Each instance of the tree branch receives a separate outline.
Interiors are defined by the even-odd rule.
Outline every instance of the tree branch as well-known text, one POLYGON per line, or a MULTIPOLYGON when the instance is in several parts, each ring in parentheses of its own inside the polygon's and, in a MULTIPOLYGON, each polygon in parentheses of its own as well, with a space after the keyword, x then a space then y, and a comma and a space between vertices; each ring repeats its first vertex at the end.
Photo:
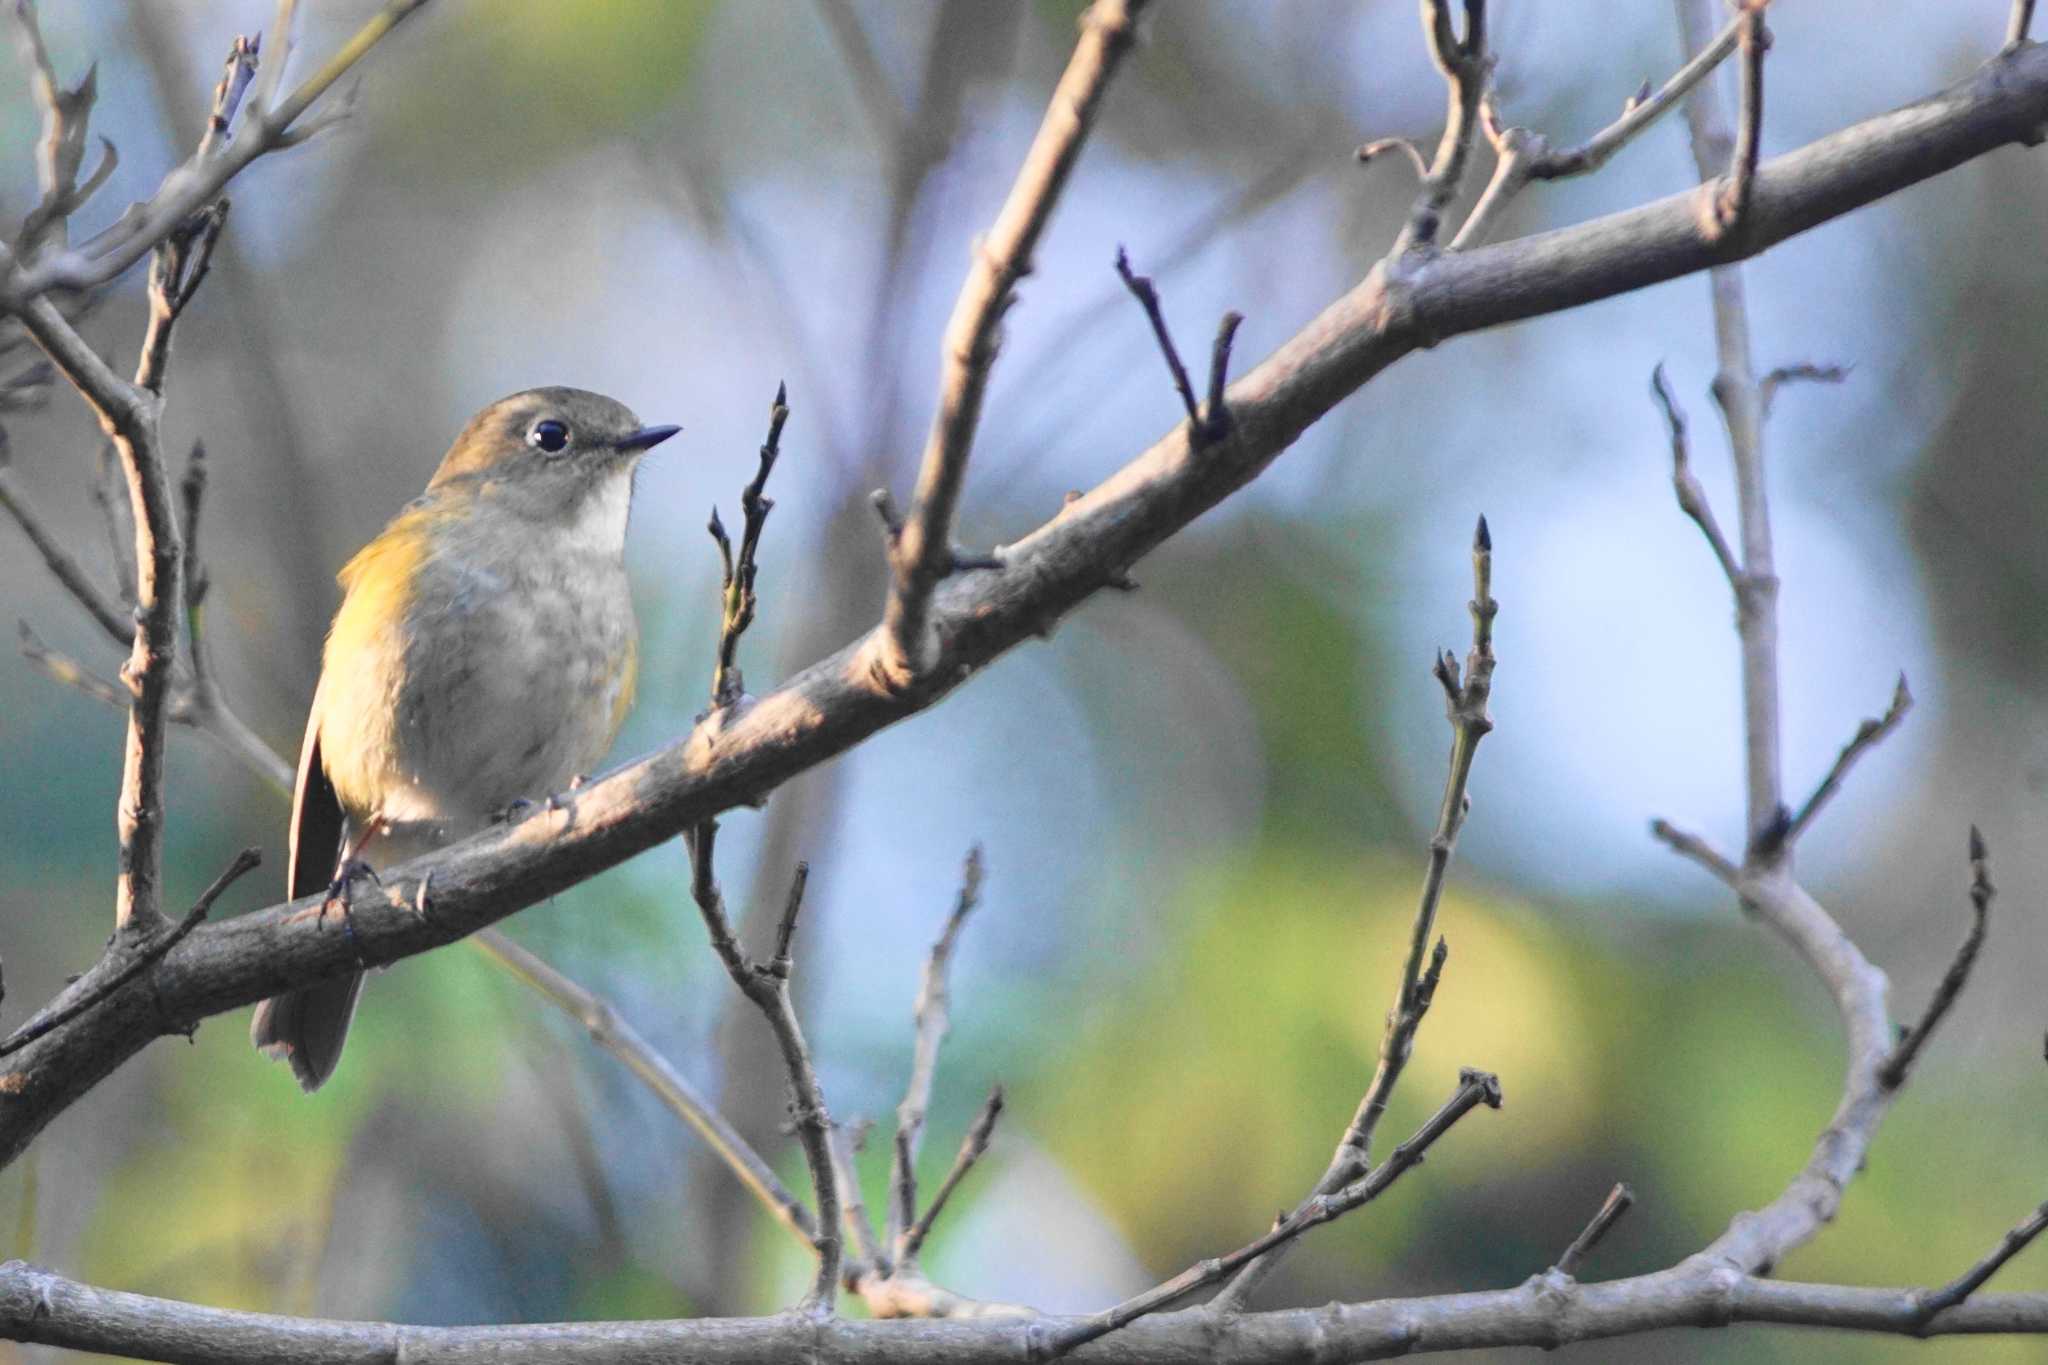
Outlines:
POLYGON ((1781 841, 1788 845, 1795 843, 1812 823, 1822 808, 1839 790, 1849 771, 1862 755, 1877 746, 1902 722, 1913 701, 1905 675, 1901 673, 1886 711, 1881 717, 1864 720, 1811 795, 1786 825, 1781 841))
MULTIPOLYGON (((87 1285, 21 1261, 0 1262, 0 1335, 23 1342, 197 1365, 362 1365, 366 1361, 404 1360, 409 1365, 470 1365, 480 1358, 544 1358, 565 1365, 613 1365, 681 1357, 717 1365, 783 1365, 797 1359, 888 1360, 894 1365, 965 1365, 971 1361, 1028 1359, 1033 1344, 1091 1320, 988 1315, 977 1321, 814 1320, 790 1314, 744 1319, 437 1327, 299 1318, 204 1307, 87 1285)), ((1540 1275, 1513 1289, 1346 1304, 1219 1317, 1201 1310, 1155 1315, 1125 1326, 1112 1340, 1082 1348, 1073 1358, 1102 1365, 1161 1365, 1198 1359, 1216 1365, 1268 1365, 1277 1360, 1347 1361, 1517 1345, 1547 1348, 1668 1328, 1725 1328, 1739 1324, 1795 1325, 1905 1336, 1945 1336, 2048 1332, 2048 1293, 1980 1294, 1922 1321, 1918 1306, 1925 1289, 1853 1287, 1774 1280, 1690 1263, 1653 1276, 1562 1287, 1540 1275)))
POLYGON ((713 948, 736 986, 763 1015, 775 1036, 785 1064, 796 1127, 810 1171, 818 1206, 811 1230, 819 1264, 814 1282, 801 1307, 808 1316, 830 1315, 840 1276, 842 1254, 841 1213, 832 1147, 831 1122, 790 995, 791 941, 809 870, 799 862, 778 928, 774 955, 766 964, 748 961, 735 938, 713 870, 717 822, 706 819, 692 830, 688 839, 692 871, 691 893, 703 917, 713 948))
POLYGON ((2048 1228, 2048 1203, 2043 1203, 2033 1213, 2009 1230, 1994 1249, 1957 1279, 1939 1289, 1921 1296, 1918 1307, 1927 1322, 1967 1300, 2008 1261, 2048 1228))
POLYGON ((887 1212, 885 1240, 893 1260, 899 1266, 916 1253, 908 1243, 908 1230, 919 1222, 915 1168, 934 1082, 939 1050, 949 1028, 949 971, 952 952, 966 920, 979 903, 983 866, 981 847, 976 844, 967 855, 955 904, 927 955, 914 1007, 914 1041, 912 1065, 903 1100, 899 1103, 890 1178, 891 1201, 887 1212))
MULTIPOLYGON (((384 7, 360 28, 324 66, 274 107, 260 107, 248 115, 231 143, 209 136, 196 154, 167 174, 150 200, 132 206, 111 228, 80 247, 29 253, 23 260, 0 259, 0 312, 17 312, 53 288, 84 289, 103 284, 125 272, 192 216, 216 200, 227 183, 258 157, 291 143, 295 121, 383 37, 428 0, 388 0, 384 7)), ((272 70, 281 73, 287 51, 278 51, 272 70)), ((284 49, 283 34, 273 34, 273 49, 284 49)))
POLYGON ((530 988, 583 1025, 594 1043, 618 1059, 671 1110, 699 1135, 761 1204, 808 1249, 816 1249, 816 1229, 810 1214, 783 1185, 766 1162, 689 1081, 606 1001, 578 984, 498 930, 487 929, 473 937, 477 946, 530 988))
MULTIPOLYGON (((2048 48, 2027 46, 1935 97, 1864 122, 1760 166, 1748 228, 1739 241, 1708 245, 1698 232, 1696 190, 1557 232, 1433 259, 1427 272, 1376 270, 1229 389, 1234 438, 1194 455, 1184 423, 1005 552, 1005 572, 948 582, 931 599, 935 664, 907 691, 878 685, 866 663, 882 645, 873 633, 800 673, 738 717, 705 726, 544 812, 386 871, 383 895, 359 895, 354 916, 363 960, 383 964, 446 943, 535 903, 735 805, 758 800, 778 784, 930 705, 1014 645, 1042 635, 1113 576, 1259 474, 1310 425, 1398 358, 1455 335, 1560 310, 1737 258, 2005 144, 2033 139, 2048 120, 2048 48), (435 916, 428 924, 410 909, 421 876, 432 873, 435 916)), ((152 973, 148 1001, 130 984, 110 1004, 135 998, 137 1008, 101 1010, 25 1049, 0 1070, 0 1160, 10 1160, 58 1112, 164 1029, 357 968, 340 935, 318 933, 309 900, 201 927, 152 973)), ((1834 938, 1816 922, 1787 931, 1803 953, 1832 961, 1834 938)), ((1878 1021, 1878 1057, 1890 1045, 1882 1015, 1848 1003, 1878 1021)))
POLYGON ((1199 1289, 1223 1279, 1294 1240, 1309 1229, 1331 1221, 1373 1200, 1422 1158, 1427 1149, 1476 1105, 1500 1109, 1502 1097, 1498 1080, 1490 1074, 1469 1069, 1462 1072, 1455 1094, 1408 1141, 1398 1145, 1383 1166, 1331 1193, 1315 1193, 1261 1237, 1227 1255, 1202 1262, 1156 1287, 1080 1322, 1049 1330, 1034 1339, 1045 1343, 1033 1358, 1057 1358, 1084 1344, 1167 1307, 1199 1289))
POLYGON ((996 350, 999 325, 1077 159, 1109 81, 1134 38, 1134 23, 1148 0, 1095 0, 1083 18, 1081 40, 1049 103, 1046 116, 994 224, 979 245, 944 335, 938 408, 927 443, 909 513, 892 543, 892 585, 874 666, 878 676, 900 690, 929 669, 932 650, 928 636, 933 591, 954 568, 950 530, 996 350))
POLYGON ((1969 831, 1969 854, 1972 876, 1969 892, 1972 911, 1971 925, 1919 1021, 1904 1032, 1878 1072, 1878 1083, 1890 1090, 1902 1085, 1917 1056, 1959 996, 1981 950, 1988 928, 1988 911, 1995 891, 1988 877, 1988 856, 1982 835, 1974 825, 1969 831))
MULTIPOLYGON (((1473 644, 1462 681, 1454 653, 1445 650, 1435 661, 1434 674, 1446 693, 1446 710, 1453 737, 1445 786, 1436 827, 1430 840, 1427 868, 1393 1009, 1388 1014, 1374 1074, 1326 1169, 1313 1188, 1312 1198, 1331 1197, 1370 1170, 1372 1138, 1412 1052, 1414 1037, 1431 1003, 1448 955, 1447 943, 1438 936, 1433 953, 1430 946, 1449 865, 1469 807, 1468 784, 1478 744, 1493 727, 1487 708, 1496 660, 1492 646, 1492 626, 1498 607, 1490 592, 1492 542, 1484 516, 1478 519, 1472 550, 1474 595, 1468 604, 1473 624, 1473 644)), ((1248 1263, 1212 1305, 1220 1312, 1237 1312, 1278 1263, 1274 1257, 1248 1263)))
POLYGON ((1587 1225, 1561 1255, 1553 1268, 1562 1275, 1575 1277, 1583 1261, 1634 1203, 1635 1196, 1631 1187, 1624 1182, 1615 1185, 1587 1225))
POLYGON ((1465 24, 1462 36, 1455 31, 1448 0, 1422 0, 1423 29, 1430 55, 1447 85, 1446 124, 1435 156, 1422 179, 1422 187, 1409 217, 1389 255, 1396 258, 1434 245, 1444 212, 1458 192, 1469 155, 1481 103, 1490 79, 1492 60, 1486 49, 1485 0, 1464 0, 1465 24))

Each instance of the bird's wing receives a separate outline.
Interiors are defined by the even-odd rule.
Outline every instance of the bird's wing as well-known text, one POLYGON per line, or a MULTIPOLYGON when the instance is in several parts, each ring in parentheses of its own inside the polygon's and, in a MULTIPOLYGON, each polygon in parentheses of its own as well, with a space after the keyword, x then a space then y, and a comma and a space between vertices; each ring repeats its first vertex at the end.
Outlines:
POLYGON ((326 890, 333 878, 344 835, 345 815, 335 789, 323 766, 319 725, 320 709, 317 696, 308 723, 295 782, 289 840, 289 896, 294 899, 326 890))

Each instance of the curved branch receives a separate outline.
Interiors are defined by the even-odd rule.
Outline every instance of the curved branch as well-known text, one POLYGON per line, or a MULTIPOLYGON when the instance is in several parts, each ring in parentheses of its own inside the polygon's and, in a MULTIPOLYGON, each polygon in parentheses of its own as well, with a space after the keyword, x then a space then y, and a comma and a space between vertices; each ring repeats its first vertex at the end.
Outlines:
MULTIPOLYGON (((935 664, 900 692, 880 686, 867 666, 876 637, 857 640, 747 708, 717 713, 698 730, 517 825, 500 827, 385 874, 385 894, 360 896, 353 917, 363 962, 384 963, 447 943, 552 895, 819 764, 934 702, 1016 644, 1041 635, 1130 564, 1255 477, 1313 423, 1398 358, 1448 337, 1586 303, 1741 257, 2008 143, 2037 140, 2048 123, 2048 47, 2028 46, 1998 58, 1947 92, 1852 127, 1759 167, 1744 233, 1712 245, 1700 233, 1695 190, 1564 230, 1462 253, 1380 267, 1229 389, 1235 439, 1193 451, 1185 423, 1005 552, 1003 573, 966 576, 940 586, 931 603, 935 664), (425 875, 432 874, 430 913, 415 910, 425 875)), ((291 987, 359 968, 350 944, 312 899, 200 928, 152 972, 73 1025, 16 1054, 0 1072, 0 1160, 12 1160, 47 1121, 157 1035, 291 987)), ((1782 927, 1813 958, 1839 953, 1838 935, 1790 915, 1782 927)), ((1889 1042, 1881 1005, 1858 1009, 1859 1027, 1889 1042)), ((91 989, 97 970, 70 989, 91 989)))

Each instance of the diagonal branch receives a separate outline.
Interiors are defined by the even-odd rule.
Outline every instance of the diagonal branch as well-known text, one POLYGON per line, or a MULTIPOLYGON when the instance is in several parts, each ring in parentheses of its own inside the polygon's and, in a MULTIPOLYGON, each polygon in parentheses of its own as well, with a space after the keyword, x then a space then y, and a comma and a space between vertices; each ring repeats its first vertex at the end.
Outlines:
MULTIPOLYGON (((1326 1169, 1314 1186, 1312 1198, 1329 1198, 1370 1170, 1372 1140, 1412 1052, 1414 1037, 1433 1000, 1449 952, 1441 936, 1430 949, 1449 865, 1469 807, 1468 784, 1478 744, 1493 727, 1487 710, 1496 660, 1492 646, 1493 621, 1498 609, 1490 591, 1492 542, 1484 516, 1477 523, 1473 547, 1474 595, 1469 604, 1474 640, 1462 680, 1455 657, 1447 650, 1436 659, 1434 673, 1444 690, 1453 740, 1438 822, 1430 841, 1427 869, 1392 1012, 1388 1014, 1375 1072, 1326 1169)), ((1212 1305, 1220 1312, 1238 1312, 1278 1262, 1274 1258, 1248 1263, 1212 1305)))
POLYGON ((1503 1095, 1497 1078, 1483 1071, 1463 1070, 1455 1094, 1407 1141, 1397 1146, 1383 1165, 1336 1191, 1314 1194, 1259 1238, 1233 1252, 1200 1263, 1156 1287, 1089 1318, 1045 1332, 1043 1355, 1056 1358, 1090 1341, 1168 1307, 1200 1289, 1228 1277, 1314 1228, 1365 1205, 1383 1193, 1408 1169, 1420 1163, 1425 1152, 1467 1113, 1481 1104, 1500 1109, 1503 1095))
POLYGON ((1647 83, 1625 103, 1622 116, 1581 144, 1553 151, 1545 135, 1526 128, 1504 126, 1491 92, 1481 101, 1481 126, 1497 154, 1495 170, 1479 200, 1451 244, 1452 251, 1480 244, 1512 199, 1532 181, 1566 179, 1599 171, 1609 159, 1670 110, 1737 48, 1746 17, 1740 14, 1652 94, 1647 83))
POLYGON ((928 636, 933 591, 954 568, 951 527, 998 342, 998 328, 1075 163, 1109 81, 1134 38, 1134 25, 1147 0, 1095 0, 1082 20, 1082 37, 1049 103, 1048 111, 996 220, 980 243, 944 335, 938 404, 909 512, 891 546, 892 580, 875 672, 892 687, 902 688, 929 670, 931 647, 928 636))
POLYGON ((1617 1222, 1629 1211, 1636 1199, 1632 1188, 1624 1182, 1615 1185, 1587 1225, 1559 1258, 1553 1268, 1561 1274, 1575 1277, 1586 1258, 1617 1222))
POLYGON ((475 936, 476 945, 514 976, 585 1027, 594 1043, 617 1058, 671 1110, 697 1133, 782 1226, 788 1229, 806 1248, 815 1249, 817 1242, 812 1216, 783 1185, 766 1162, 692 1084, 633 1028, 609 1002, 586 989, 498 930, 485 930, 475 936))
POLYGON ((749 961, 735 937, 713 869, 717 822, 708 820, 697 825, 688 836, 692 875, 690 892, 705 922, 713 949, 740 991, 763 1015, 774 1034, 786 1067, 796 1128, 809 1168, 818 1204, 811 1235, 819 1258, 816 1277, 801 1306, 806 1314, 820 1316, 831 1314, 839 1280, 842 1256, 841 1214, 829 1115, 790 994, 791 943, 808 876, 808 867, 799 862, 776 937, 774 955, 766 962, 749 961))
POLYGON ((899 1103, 889 1187, 891 1200, 887 1211, 885 1240, 894 1261, 900 1266, 915 1250, 907 1246, 907 1231, 919 1221, 915 1169, 935 1077, 938 1053, 949 1028, 949 976, 951 956, 966 919, 978 905, 983 874, 983 860, 981 846, 975 845, 967 855, 955 904, 926 959, 914 1008, 914 1040, 912 1065, 903 1100, 899 1103))
POLYGON ((1680 509, 1697 525, 1706 539, 1732 590, 1741 593, 1743 573, 1724 535, 1704 490, 1690 464, 1687 419, 1673 392, 1661 363, 1653 368, 1652 391, 1664 414, 1671 438, 1674 492, 1680 509))
POLYGON ((1974 825, 1969 831, 1969 855, 1972 877, 1969 891, 1972 913, 1971 924, 1920 1019, 1904 1032, 1878 1072, 1878 1083, 1888 1090, 1901 1086, 1918 1055, 1960 995, 1982 947, 1988 927, 1988 912, 1995 891, 1988 877, 1988 854, 1981 834, 1974 825))
MULTIPOLYGON (((1233 438, 1195 456, 1183 422, 1005 552, 1005 573, 964 577, 943 586, 930 602, 936 665, 906 692, 877 685, 868 664, 885 645, 878 630, 811 666, 726 724, 704 726, 523 822, 486 832, 385 873, 386 891, 356 903, 356 948, 374 965, 432 949, 544 899, 733 806, 759 800, 780 783, 931 705, 1015 645, 1041 636, 1106 584, 1109 569, 1133 563, 1262 472, 1313 423, 1399 358, 1452 337, 1605 298, 1753 252, 2007 143, 2028 141, 2048 118, 2048 48, 2029 45, 1924 102, 1870 119, 1761 166, 1748 232, 1736 243, 1712 249, 1699 237, 1696 190, 1550 234, 1434 258, 1427 271, 1375 271, 1229 388, 1233 438), (435 916, 426 924, 411 908, 423 876, 432 875, 435 916)), ((316 932, 309 900, 201 927, 151 974, 152 1004, 130 1011, 99 1011, 15 1054, 0 1071, 0 1160, 12 1160, 44 1124, 164 1029, 357 967, 340 934, 316 932)), ((1781 929, 1809 961, 1824 963, 1858 1048, 1879 1059, 1890 1044, 1881 980, 1818 908, 1769 886, 1781 929)), ((1831 1157, 1798 1190, 1826 1200, 1824 1182, 1841 1172, 1831 1157)), ((1869 1115, 1857 1104, 1843 1119, 1860 1125, 1869 1115)), ((89 990, 97 968, 69 990, 89 990)))
POLYGON ((1924 1324, 1966 1301, 2007 1262, 2023 1250, 2044 1231, 2048 1231, 2048 1201, 2003 1235, 1998 1246, 1958 1278, 1937 1290, 1918 1296, 1917 1310, 1924 1324))
POLYGON ((1812 823, 1826 803, 1839 791, 1849 771, 1860 758, 1884 740, 1903 720, 1913 701, 1905 675, 1901 673, 1886 711, 1881 717, 1863 720, 1812 794, 1786 825, 1781 841, 1788 845, 1795 843, 1812 823))

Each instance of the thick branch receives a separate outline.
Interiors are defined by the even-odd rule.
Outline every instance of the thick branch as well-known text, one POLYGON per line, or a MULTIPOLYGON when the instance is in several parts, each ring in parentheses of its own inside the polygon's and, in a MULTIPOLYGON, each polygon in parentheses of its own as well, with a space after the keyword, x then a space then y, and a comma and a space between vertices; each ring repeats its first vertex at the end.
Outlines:
POLYGON ((1076 161, 1107 85, 1132 41, 1134 25, 1147 0, 1096 0, 1084 17, 1082 38, 1050 101, 1045 118, 995 222, 980 243, 944 334, 938 404, 910 509, 891 551, 893 581, 884 620, 882 675, 900 688, 925 670, 930 661, 927 635, 933 590, 954 568, 950 532, 997 344, 998 327, 1076 161))
MULTIPOLYGON (((988 1315, 973 1321, 813 1320, 792 1315, 745 1319, 432 1327, 298 1318, 211 1308, 85 1285, 22 1261, 0 1263, 0 1335, 20 1341, 193 1365, 357 1365, 402 1359, 409 1365, 474 1365, 481 1360, 546 1359, 553 1365, 626 1365, 647 1360, 686 1358, 701 1365, 782 1365, 798 1359, 889 1361, 893 1365, 966 1365, 974 1361, 1027 1359, 1031 1343, 1089 1320, 988 1315)), ((1358 1361, 1401 1355, 1512 1346, 1551 1347, 1669 1328, 1723 1328, 1747 1322, 1888 1334, 1937 1336, 2048 1332, 2048 1293, 1980 1294, 1923 1322, 1918 1313, 1924 1290, 1797 1283, 1690 1266, 1626 1280, 1560 1286, 1540 1275, 1512 1289, 1218 1317, 1200 1310, 1151 1316, 1072 1356, 1099 1365, 1166 1365, 1198 1360, 1218 1365, 1268 1365, 1281 1360, 1358 1361)))
MULTIPOLYGON (((860 640, 793 678, 743 714, 700 730, 516 825, 497 828, 385 874, 385 895, 359 895, 354 918, 363 960, 381 964, 443 944, 546 898, 725 809, 759 799, 780 783, 930 705, 1014 645, 1039 635, 1103 586, 1111 570, 1133 562, 1257 475, 1330 408, 1402 356, 1443 339, 1611 296, 1756 250, 1998 147, 2035 138, 2048 119, 2048 48, 2028 46, 2000 59, 1944 94, 1857 125, 1760 167, 1747 231, 1738 243, 1711 246, 1700 238, 1695 190, 1580 226, 1434 259, 1426 271, 1376 271, 1229 388, 1234 439, 1193 453, 1185 423, 1005 552, 1005 572, 957 579, 932 598, 936 664, 908 691, 878 686, 867 666, 876 639, 860 640), (430 870, 435 914, 429 923, 410 908, 430 870)), ((12 1159, 41 1126, 148 1041, 175 1026, 357 967, 341 935, 320 930, 312 900, 201 927, 153 972, 81 1022, 25 1049, 0 1070, 0 1159, 12 1159)), ((1832 954, 1829 935, 1812 925, 1801 951, 1832 954)))

